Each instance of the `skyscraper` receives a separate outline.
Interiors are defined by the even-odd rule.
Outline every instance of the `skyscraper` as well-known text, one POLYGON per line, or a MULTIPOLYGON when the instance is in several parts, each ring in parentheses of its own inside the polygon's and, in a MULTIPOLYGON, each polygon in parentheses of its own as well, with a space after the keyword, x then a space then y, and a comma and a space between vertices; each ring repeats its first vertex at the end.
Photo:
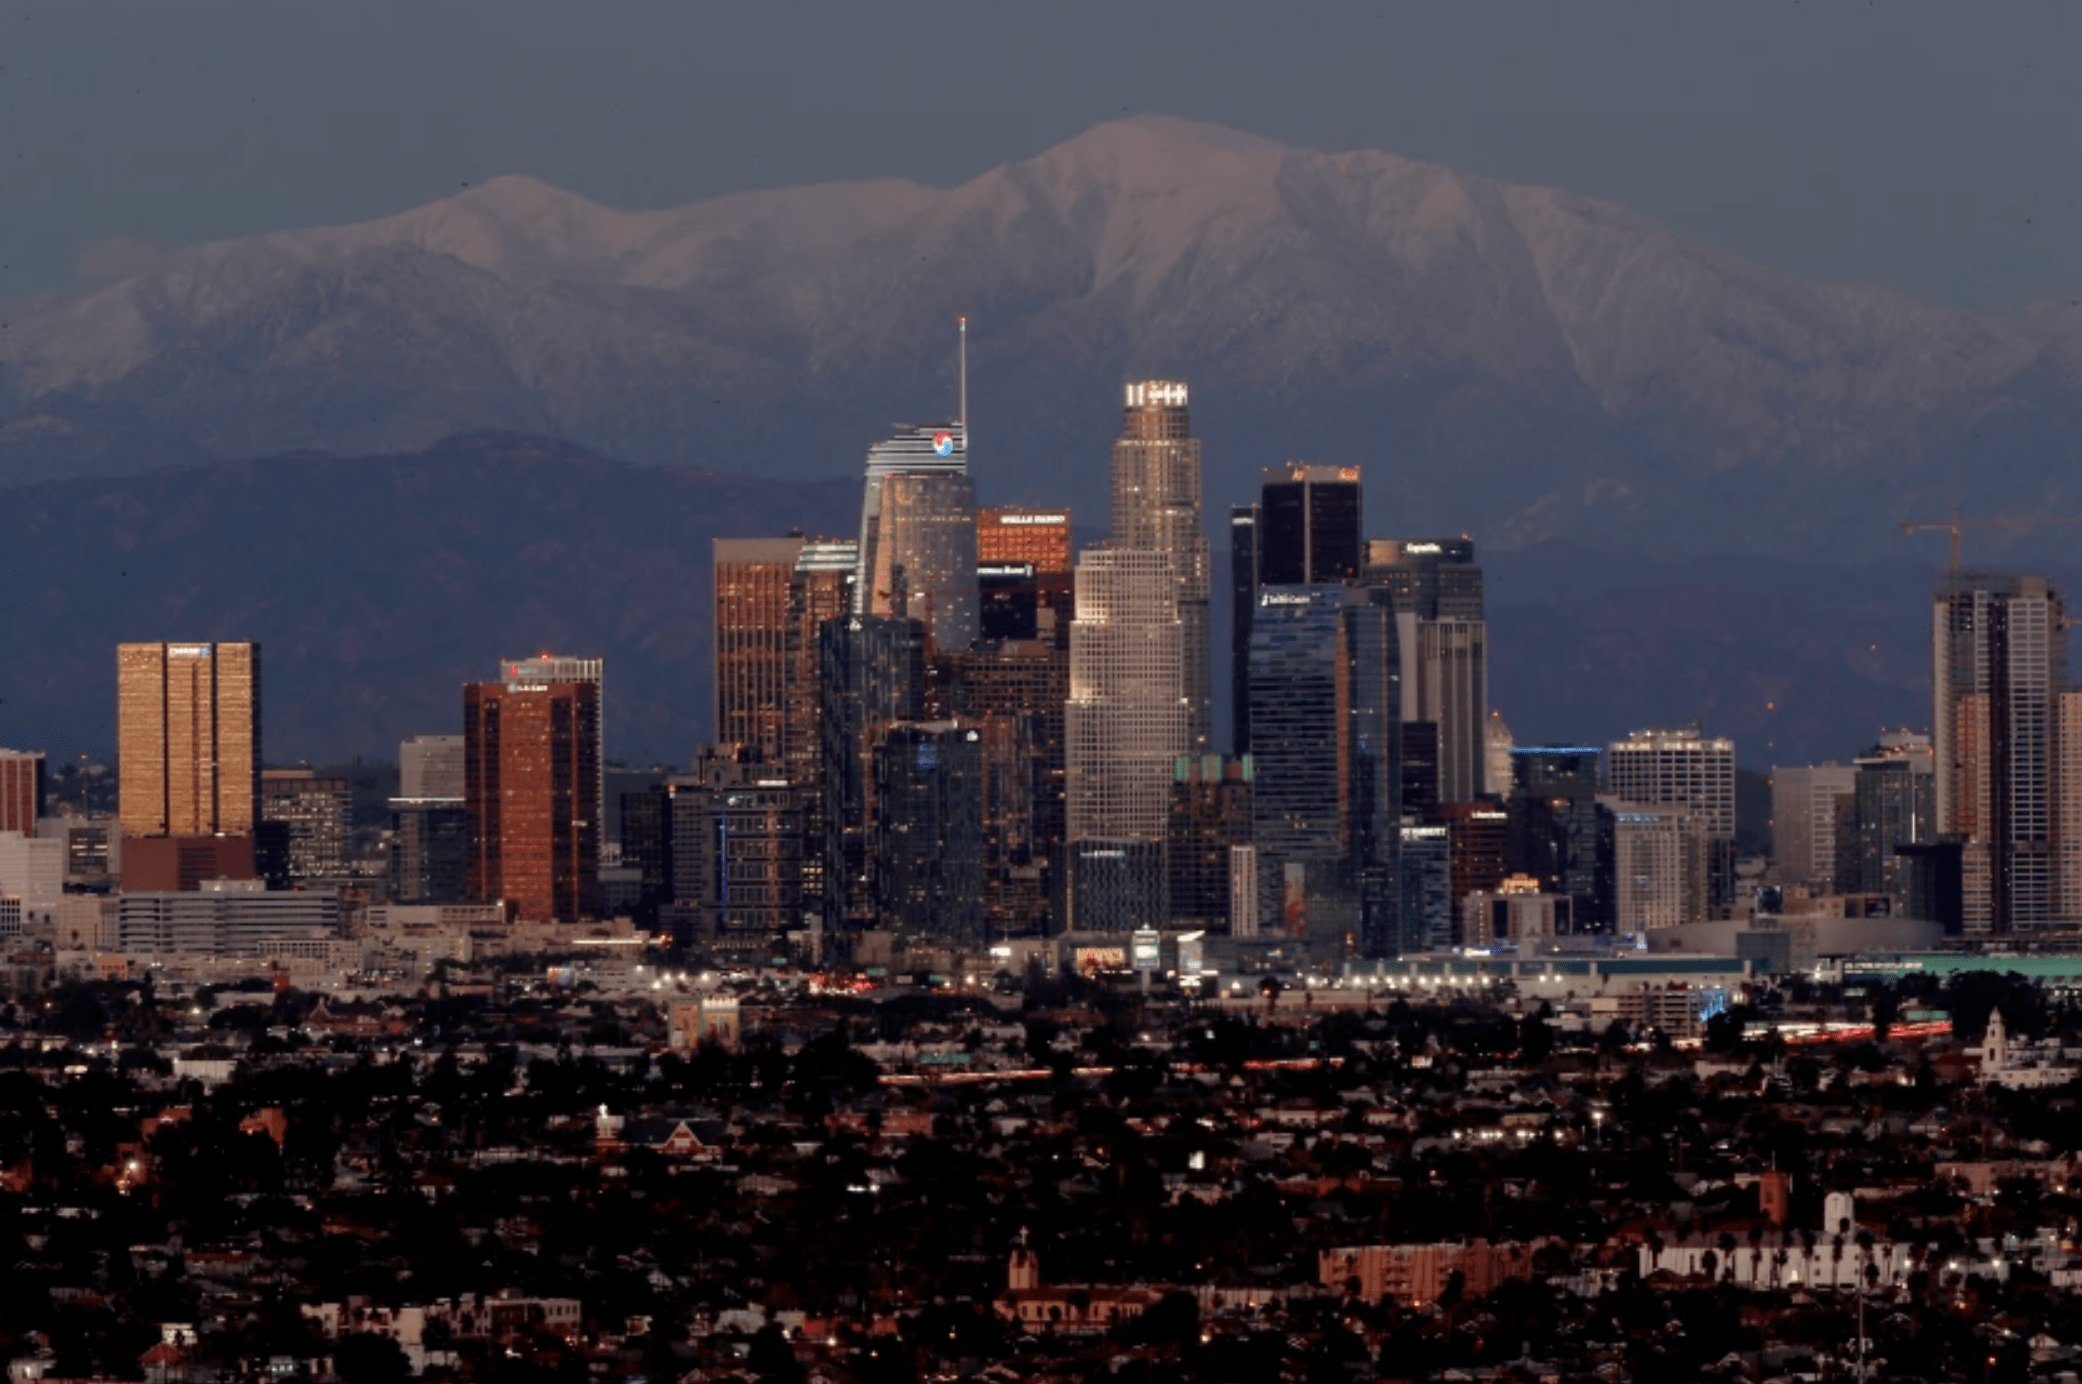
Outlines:
POLYGON ((1808 884, 1826 892, 1855 888, 1857 767, 1831 762, 1822 765, 1774 767, 1772 778, 1772 852, 1776 876, 1781 884, 1808 884))
POLYGON ((1255 504, 1232 506, 1230 510, 1231 674, 1232 754, 1240 756, 1250 753, 1249 650, 1257 590, 1260 584, 1259 555, 1260 506, 1255 504))
POLYGON ((715 608, 713 634, 714 742, 719 746, 747 746, 776 764, 784 759, 788 738, 790 701, 796 669, 791 644, 797 564, 806 540, 799 536, 776 538, 713 538, 712 563, 715 608))
POLYGON ((0 749, 0 832, 17 832, 27 835, 33 834, 44 811, 46 784, 46 756, 40 752, 25 752, 0 749))
POLYGON ((1535 877, 1545 893, 1570 896, 1570 920, 1580 932, 1610 931, 1616 923, 1613 813, 1599 802, 1601 752, 1593 746, 1515 747, 1511 752, 1511 791, 1506 805, 1509 840, 1506 871, 1535 877))
POLYGON ((1266 468, 1260 504, 1233 507, 1230 513, 1232 750, 1238 755, 1251 752, 1251 647, 1260 588, 1271 585, 1334 584, 1356 579, 1362 567, 1360 471, 1356 469, 1290 463, 1280 468, 1266 468))
POLYGON ((1202 513, 1202 452, 1200 440, 1191 437, 1187 385, 1179 381, 1151 380, 1126 384, 1123 428, 1112 449, 1112 547, 1159 552, 1171 559, 1177 579, 1177 605, 1182 635, 1182 691, 1187 703, 1189 748, 1197 754, 1209 748, 1211 733, 1209 642, 1210 560, 1202 513))
POLYGON ((461 735, 420 735, 400 743, 400 797, 411 799, 439 799, 461 801, 465 795, 465 745, 461 735))
POLYGON ((1363 564, 1361 478, 1359 468, 1293 463, 1265 470, 1259 518, 1258 551, 1259 581, 1263 586, 1338 583, 1358 578, 1363 564))
POLYGON ((1964 915, 1966 930, 2002 934, 2055 921, 2061 910, 2056 844, 2059 784, 2056 741, 2059 697, 2067 682, 2064 601, 2045 577, 1955 570, 1940 578, 1934 603, 1933 642, 1934 687, 1933 730, 1939 834, 1963 837, 1964 915))
MULTIPOLYGON (((599 682, 515 680, 503 683, 468 684, 463 688, 469 895, 474 903, 507 902, 524 921, 576 922, 597 913, 600 833, 599 682)), ((508 664, 509 671, 520 672, 526 664, 508 664)))
POLYGON ((1042 637, 1042 624, 1052 624, 1048 638, 1065 649, 1072 610, 1072 512, 1067 509, 996 508, 979 511, 977 530, 978 575, 980 590, 979 639, 986 640, 1029 640, 1042 637))
MULTIPOLYGON (((1930 737, 1905 730, 1883 731, 1877 744, 1855 760, 1855 798, 1857 877, 1852 885, 1860 892, 1907 896, 1909 867, 1898 855, 1900 847, 1933 842, 1936 838, 1936 800, 1934 751, 1930 737)), ((2082 917, 2082 909, 2063 908, 2062 917, 2082 917)), ((2063 753, 2082 745, 2063 737, 2063 753)), ((2064 851, 2072 838, 2064 831, 2061 838, 2064 851)), ((2076 781, 2064 773, 2063 784, 2076 781)), ((2070 795, 2063 794, 2064 807, 2070 795)))
POLYGON ((260 648, 252 643, 153 644, 135 643, 118 647, 119 818, 125 836, 198 836, 251 832, 258 817, 261 753, 260 648))
POLYGON ((1491 782, 1488 770, 1488 670, 1482 570, 1475 562, 1473 542, 1463 538, 1428 540, 1375 539, 1367 542, 1362 581, 1387 592, 1398 621, 1404 673, 1404 717, 1407 722, 1427 722, 1436 726, 1437 797, 1440 802, 1462 802, 1510 791, 1508 782, 1491 782))
POLYGON ((553 655, 546 652, 535 657, 501 662, 500 681, 509 684, 579 682, 590 683, 594 689, 594 703, 591 758, 596 767, 596 782, 593 799, 597 818, 606 799, 604 659, 553 655))
POLYGON ((262 777, 262 817, 265 822, 280 824, 286 848, 286 874, 292 880, 318 880, 346 873, 351 842, 351 792, 345 779, 318 776, 312 769, 264 769, 262 777))
POLYGON ((951 652, 965 648, 977 637, 978 609, 975 490, 966 467, 966 425, 956 422, 934 426, 900 425, 896 435, 869 448, 853 609, 860 614, 905 615, 923 622, 936 650, 951 652))
POLYGON ((887 730, 874 755, 876 806, 876 890, 879 919, 907 934, 963 943, 980 942, 984 935, 984 766, 979 731, 956 720, 899 723, 887 730))
POLYGON ((1085 550, 1075 572, 1077 614, 1071 629, 1069 698, 1066 709, 1067 838, 1163 842, 1165 838, 1173 759, 1186 750, 1190 722, 1180 680, 1184 638, 1178 612, 1176 571, 1169 556, 1157 551, 1096 548, 1085 550))
POLYGON ((676 941, 698 944, 710 957, 730 965, 761 961, 775 953, 791 932, 816 932, 818 919, 807 910, 802 892, 803 864, 809 849, 804 794, 752 747, 706 747, 687 774, 670 777, 660 793, 667 829, 662 872, 670 874, 676 941))
POLYGON ((1379 594, 1339 585, 1266 586, 1259 593, 1250 649, 1253 836, 1259 859, 1261 928, 1306 940, 1327 955, 1389 955, 1402 947, 1400 851, 1400 660, 1393 614, 1379 594))
MULTIPOLYGON (((1735 748, 1732 739, 1707 736, 1696 726, 1672 730, 1640 730, 1607 747, 1608 786, 1621 835, 1630 829, 1641 842, 1657 841, 1678 828, 1697 836, 1696 851, 1704 860, 1695 870, 1689 856, 1655 855, 1656 860, 1678 860, 1685 867, 1681 876, 1664 871, 1657 888, 1670 889, 1669 880, 1681 878, 1684 888, 1698 891, 1684 901, 1681 921, 1701 920, 1732 900, 1735 823, 1735 748), (1681 821, 1669 813, 1650 810, 1682 807, 1689 816, 1681 821)), ((1621 928, 1627 929, 1629 876, 1626 859, 1618 860, 1621 928)), ((1652 910, 1657 919, 1670 916, 1660 901, 1652 910)))
POLYGON ((824 917, 830 926, 872 927, 875 921, 877 803, 873 756, 892 725, 923 718, 926 690, 926 634, 922 621, 869 614, 826 621, 820 629, 823 750, 820 775, 824 818, 822 877, 824 917))

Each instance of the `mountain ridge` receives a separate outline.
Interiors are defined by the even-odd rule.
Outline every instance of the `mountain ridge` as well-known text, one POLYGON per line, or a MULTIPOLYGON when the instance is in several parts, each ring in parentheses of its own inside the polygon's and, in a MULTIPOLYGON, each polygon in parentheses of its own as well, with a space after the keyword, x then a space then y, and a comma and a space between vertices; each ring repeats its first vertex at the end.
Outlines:
POLYGON ((0 339, 0 484, 316 448, 347 454, 407 451, 485 427, 556 436, 640 462, 807 476, 851 471, 885 420, 951 409, 954 316, 971 317, 974 464, 983 480, 1016 498, 1102 508, 1112 400, 1121 378, 1160 373, 1193 383, 1197 429, 1209 442, 1209 508, 1251 495, 1257 468, 1293 456, 1365 465, 1375 527, 1475 532, 1505 548, 1565 539, 1679 552, 1714 546, 1790 556, 1831 540, 1869 557, 1893 538, 1890 521, 1973 493, 1994 507, 2082 506, 2082 309, 2050 302, 2000 320, 1929 305, 1881 284, 1805 282, 1684 237, 1628 209, 1558 188, 1519 186, 1374 150, 1320 152, 1165 116, 1119 120, 946 189, 889 179, 739 193, 678 208, 623 212, 517 175, 376 220, 112 258, 131 273, 9 305, 0 339))

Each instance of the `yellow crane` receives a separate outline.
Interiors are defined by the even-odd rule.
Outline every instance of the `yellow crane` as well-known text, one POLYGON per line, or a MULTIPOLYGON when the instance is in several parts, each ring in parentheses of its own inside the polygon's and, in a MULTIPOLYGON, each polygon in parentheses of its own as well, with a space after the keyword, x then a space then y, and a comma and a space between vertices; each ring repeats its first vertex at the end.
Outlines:
POLYGON ((2046 516, 2000 517, 1981 519, 1961 519, 1956 505, 1952 510, 1950 519, 1945 521, 1903 521, 1900 526, 1904 534, 1911 535, 1932 531, 1947 531, 1950 536, 1950 570, 1955 573, 1961 570, 1961 536, 1964 531, 1990 529, 2020 529, 2082 523, 2082 516, 2046 516))

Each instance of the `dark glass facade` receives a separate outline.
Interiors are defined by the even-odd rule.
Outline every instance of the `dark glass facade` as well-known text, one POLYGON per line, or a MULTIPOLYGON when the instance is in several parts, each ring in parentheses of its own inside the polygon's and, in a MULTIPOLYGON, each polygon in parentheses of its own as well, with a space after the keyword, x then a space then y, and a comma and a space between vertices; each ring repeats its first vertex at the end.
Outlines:
POLYGON ((829 926, 872 927, 876 921, 876 806, 875 753, 890 725, 923 717, 927 690, 926 630, 921 622, 902 617, 857 615, 827 621, 820 630, 823 753, 822 757, 824 913, 829 926))
POLYGON ((1231 849, 1252 842, 1251 800, 1253 764, 1250 757, 1180 756, 1175 763, 1167 843, 1170 927, 1227 931, 1230 917, 1231 849))
POLYGON ((1616 926, 1614 859, 1614 821, 1610 811, 1598 803, 1601 752, 1593 747, 1533 747, 1512 750, 1512 788, 1507 804, 1507 873, 1536 877, 1543 892, 1570 898, 1569 918, 1578 931, 1607 932, 1616 926))
POLYGON ((448 904, 468 901, 468 813, 461 799, 391 799, 390 895, 395 902, 413 904, 448 904))
POLYGON ((1232 753, 1239 756, 1250 752, 1250 642, 1259 578, 1259 505, 1232 506, 1230 517, 1231 605, 1232 753))
POLYGON ((1388 955, 1400 944, 1400 663, 1395 625, 1389 606, 1366 592, 1340 585, 1268 586, 1260 590, 1251 643, 1252 821, 1260 864, 1260 931, 1304 939, 1324 954, 1388 955))
POLYGON ((892 725, 874 754, 877 920, 907 935, 973 944, 984 939, 984 799, 986 787, 981 733, 973 726, 954 720, 892 725))
POLYGON ((1358 469, 1295 464, 1266 471, 1259 516, 1259 581, 1264 586, 1339 583, 1359 578, 1364 560, 1360 474, 1358 469))

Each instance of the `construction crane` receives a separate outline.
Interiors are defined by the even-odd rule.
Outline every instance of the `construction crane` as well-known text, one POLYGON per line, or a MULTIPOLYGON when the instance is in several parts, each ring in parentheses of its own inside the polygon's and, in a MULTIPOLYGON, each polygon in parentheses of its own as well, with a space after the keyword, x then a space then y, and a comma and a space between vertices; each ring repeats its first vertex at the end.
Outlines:
POLYGON ((1955 505, 1948 521, 1904 521, 1900 526, 1904 534, 1911 535, 1932 531, 1944 531, 1950 534, 1950 570, 1955 574, 1961 570, 1961 536, 1964 531, 1990 529, 2019 529, 2074 524, 2082 524, 2082 516, 2048 516, 2002 517, 1982 519, 1961 519, 1955 505))

